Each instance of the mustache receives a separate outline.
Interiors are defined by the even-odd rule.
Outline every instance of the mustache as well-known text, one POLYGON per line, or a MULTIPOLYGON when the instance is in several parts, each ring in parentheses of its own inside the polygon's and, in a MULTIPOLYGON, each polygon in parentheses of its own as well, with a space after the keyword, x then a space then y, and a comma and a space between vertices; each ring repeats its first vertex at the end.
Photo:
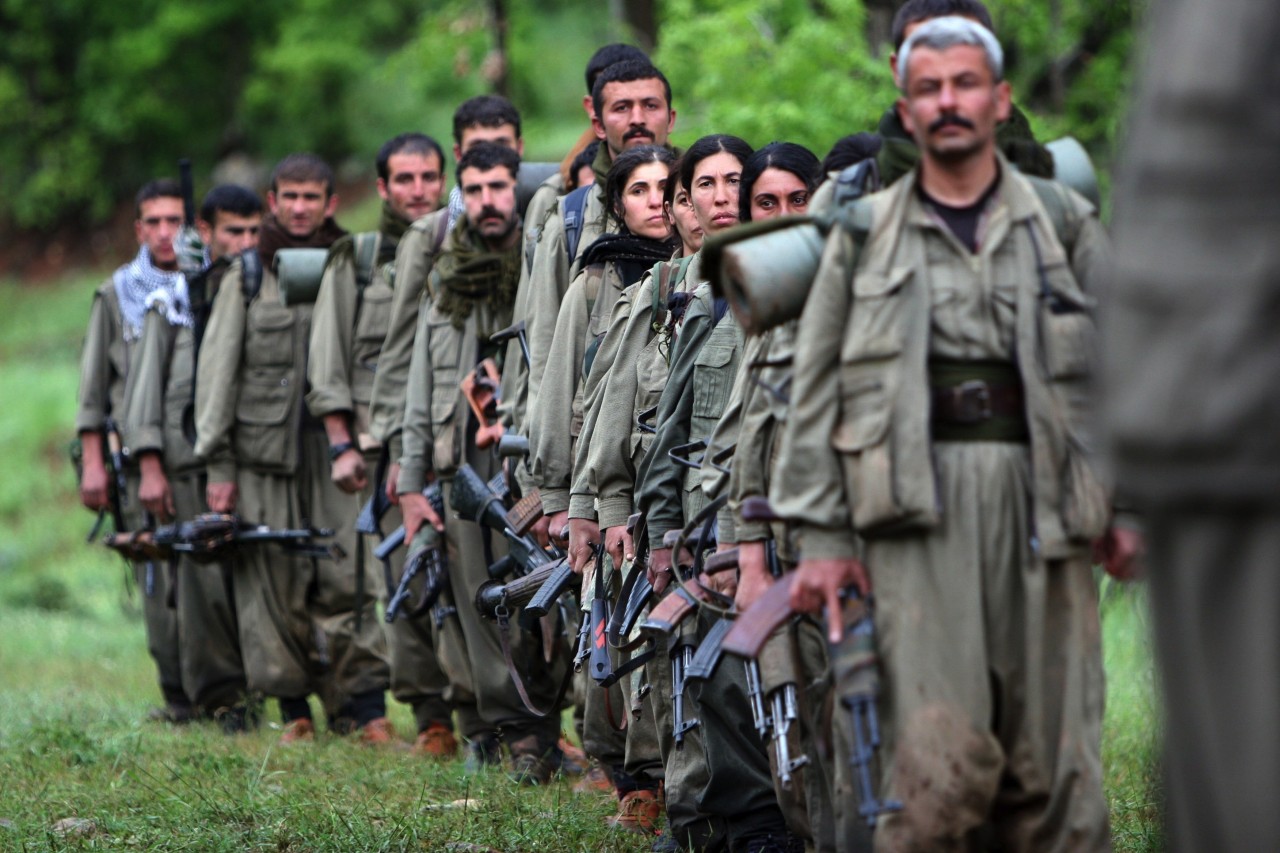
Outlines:
POLYGON ((928 133, 933 133, 947 126, 954 126, 972 130, 975 129, 973 122, 966 118, 958 114, 944 114, 933 121, 928 128, 928 133))
POLYGON ((654 133, 642 126, 631 128, 623 137, 624 141, 636 138, 644 138, 655 139, 654 133))
POLYGON ((493 218, 505 221, 508 217, 494 206, 485 206, 479 213, 478 220, 483 220, 493 218))

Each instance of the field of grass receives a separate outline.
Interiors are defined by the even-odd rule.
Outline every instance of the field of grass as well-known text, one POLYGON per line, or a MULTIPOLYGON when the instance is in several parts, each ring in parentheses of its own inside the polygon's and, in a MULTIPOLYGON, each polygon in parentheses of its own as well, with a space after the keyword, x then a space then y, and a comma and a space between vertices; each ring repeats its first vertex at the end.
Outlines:
MULTIPOLYGON (((144 721, 146 710, 160 700, 144 641, 138 590, 127 591, 120 560, 83 542, 93 517, 79 507, 66 451, 74 409, 79 344, 98 274, 80 274, 48 287, 26 288, 0 281, 0 458, 5 462, 0 485, 0 850, 144 849, 221 851, 276 850, 641 851, 648 842, 607 832, 602 826, 613 805, 602 797, 575 797, 564 782, 538 789, 514 789, 500 773, 464 775, 461 763, 427 764, 404 753, 368 751, 347 740, 323 737, 313 745, 283 750, 274 745, 279 732, 270 725, 253 735, 227 739, 212 724, 175 728, 144 721)), ((1116 850, 1159 851, 1156 707, 1143 590, 1104 585, 1103 618, 1109 689, 1103 749, 1116 850)), ((343 220, 350 227, 367 227, 377 205, 364 204, 343 220)), ((396 705, 391 717, 402 732, 413 731, 408 709, 396 705)))

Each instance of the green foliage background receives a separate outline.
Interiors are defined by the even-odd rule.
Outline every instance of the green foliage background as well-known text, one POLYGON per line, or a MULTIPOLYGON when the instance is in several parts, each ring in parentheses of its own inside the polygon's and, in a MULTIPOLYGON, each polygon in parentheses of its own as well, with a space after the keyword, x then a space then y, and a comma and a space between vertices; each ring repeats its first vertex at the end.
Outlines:
MULTIPOLYGON (((178 156, 193 156, 199 175, 228 154, 243 153, 267 164, 292 150, 310 150, 370 173, 372 153, 383 139, 407 129, 423 128, 447 142, 452 108, 464 98, 491 90, 494 37, 489 4, 478 0, 372 0, 359 4, 328 0, 208 0, 195 4, 142 0, 126 4, 75 0, 0 0, 0 232, 100 222, 148 176, 171 172, 178 156)), ((671 79, 680 116, 676 140, 685 143, 707 132, 733 132, 758 145, 777 138, 802 142, 821 154, 840 135, 870 128, 894 97, 883 46, 867 44, 864 0, 658 0, 659 44, 655 57, 671 79)), ((1057 0, 1057 20, 1044 0, 990 0, 1020 103, 1029 107, 1041 135, 1076 134, 1106 166, 1125 100, 1134 22, 1141 0, 1057 0), (1068 84, 1060 110, 1043 92, 1053 62, 1063 62, 1068 84)), ((508 6, 508 91, 526 118, 527 156, 556 160, 582 129, 582 68, 594 47, 611 40, 631 40, 600 0, 525 0, 508 6)))

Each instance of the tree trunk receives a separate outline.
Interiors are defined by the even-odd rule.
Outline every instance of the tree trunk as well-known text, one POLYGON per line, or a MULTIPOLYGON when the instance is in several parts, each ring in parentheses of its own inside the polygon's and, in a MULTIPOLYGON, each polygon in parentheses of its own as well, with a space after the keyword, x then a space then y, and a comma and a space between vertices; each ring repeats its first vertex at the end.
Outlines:
POLYGON ((647 52, 652 52, 658 42, 658 26, 656 0, 611 0, 610 5, 612 16, 626 27, 635 37, 638 42, 638 46, 647 52))
POLYGON ((865 36, 871 57, 884 58, 886 50, 892 51, 892 22, 897 10, 906 0, 865 0, 866 17, 865 36))
POLYGON ((481 71, 482 76, 487 80, 495 93, 504 97, 509 97, 509 66, 506 46, 507 42, 509 23, 505 0, 490 0, 490 11, 491 23, 494 33, 494 48, 485 59, 481 71))
POLYGON ((1062 114, 1065 108, 1066 95, 1065 64, 1069 59, 1063 44, 1062 0, 1049 0, 1051 61, 1048 70, 1049 78, 1050 102, 1054 114, 1062 114))

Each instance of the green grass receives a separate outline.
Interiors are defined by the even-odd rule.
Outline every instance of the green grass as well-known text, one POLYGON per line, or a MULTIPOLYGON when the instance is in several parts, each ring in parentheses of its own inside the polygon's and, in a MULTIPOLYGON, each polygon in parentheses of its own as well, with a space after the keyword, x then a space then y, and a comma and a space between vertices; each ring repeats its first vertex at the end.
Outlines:
MULTIPOLYGON (((126 593, 122 561, 83 542, 93 516, 79 508, 66 452, 78 376, 76 356, 98 274, 82 274, 54 286, 24 288, 0 281, 0 439, 0 457, 7 461, 0 482, 0 851, 111 849, 208 850, 441 850, 455 842, 506 851, 647 850, 647 841, 608 833, 602 823, 613 807, 605 797, 575 798, 565 782, 538 789, 516 789, 499 773, 465 776, 460 763, 429 764, 403 753, 369 751, 348 740, 324 737, 309 747, 279 749, 274 721, 253 735, 228 739, 209 723, 179 729, 142 721, 159 698, 140 620, 138 592, 126 593), (93 822, 88 835, 61 835, 52 828, 66 817, 93 822)), ((1103 750, 1117 851, 1159 851, 1156 703, 1143 590, 1104 585, 1103 616, 1108 692, 1103 750)), ((414 728, 406 707, 395 705, 390 715, 401 732, 414 728)))

